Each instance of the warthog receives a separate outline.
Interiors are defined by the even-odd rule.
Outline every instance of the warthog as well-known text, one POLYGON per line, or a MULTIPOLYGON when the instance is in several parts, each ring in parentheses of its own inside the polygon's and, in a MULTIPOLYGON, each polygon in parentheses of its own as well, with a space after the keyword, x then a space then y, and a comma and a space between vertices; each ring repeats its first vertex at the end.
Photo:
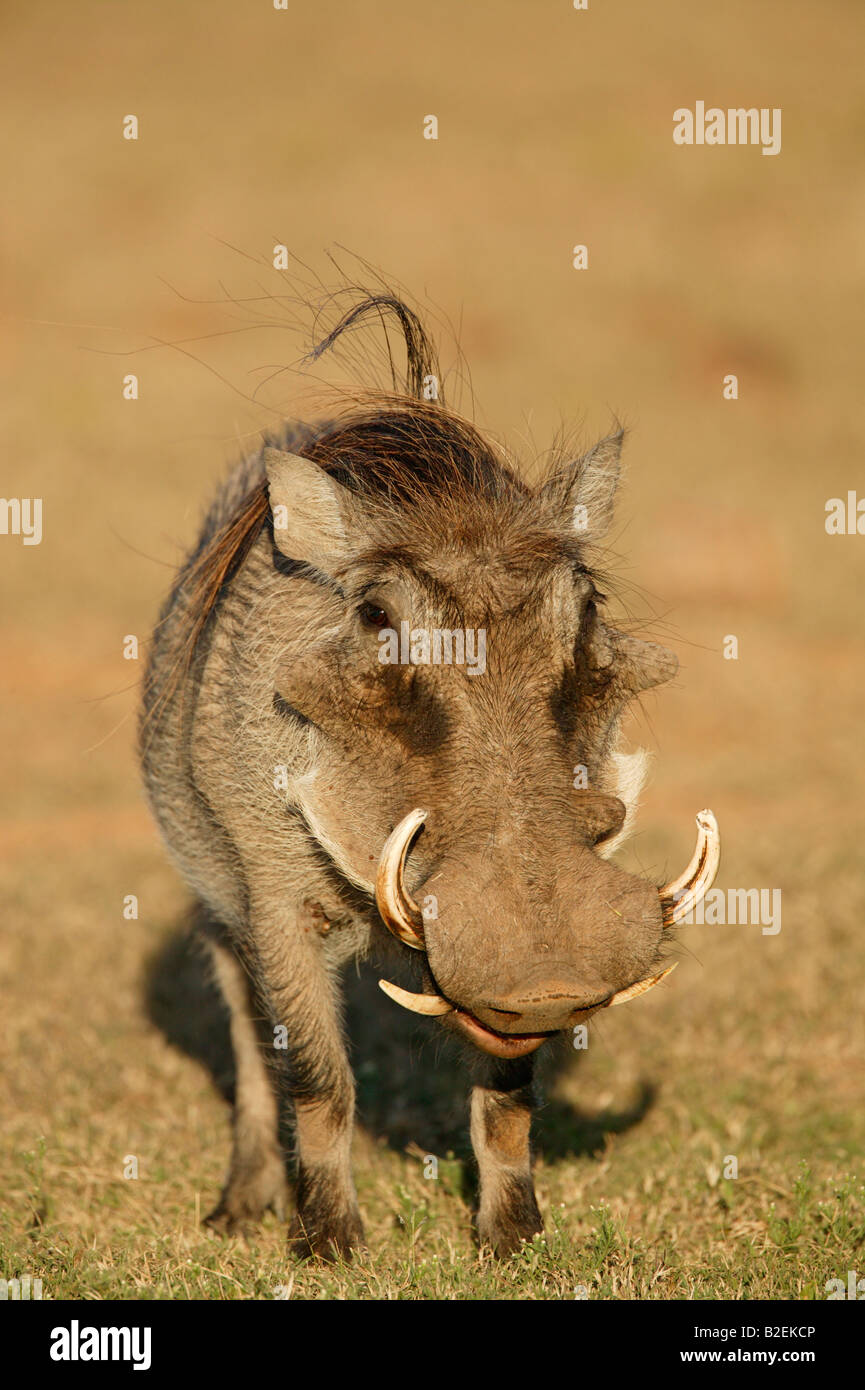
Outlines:
POLYGON ((396 313, 405 332, 410 367, 404 391, 352 398, 322 424, 290 428, 235 471, 221 489, 160 617, 145 682, 140 749, 149 797, 172 856, 194 894, 230 1016, 237 1079, 232 1160, 213 1224, 226 1229, 284 1205, 287 1177, 278 1135, 280 1085, 293 1106, 297 1177, 291 1239, 299 1254, 346 1254, 364 1239, 349 1160, 355 1088, 342 1033, 339 970, 349 959, 389 945, 415 968, 416 993, 382 979, 382 989, 400 1005, 436 1018, 473 1056, 471 1135, 480 1175, 479 1241, 504 1255, 543 1229, 529 1169, 534 1053, 547 1039, 651 987, 673 967, 663 961, 670 930, 710 886, 719 854, 712 813, 701 813, 695 858, 680 879, 662 889, 608 862, 631 824, 646 758, 618 748, 621 713, 634 697, 675 674, 673 654, 618 630, 605 620, 590 549, 610 522, 623 436, 614 432, 576 461, 557 463, 539 486, 530 486, 474 426, 423 394, 436 362, 416 315, 397 299, 376 293, 349 312, 328 342, 368 310, 396 313), (455 659, 455 634, 484 638, 484 663, 455 659))

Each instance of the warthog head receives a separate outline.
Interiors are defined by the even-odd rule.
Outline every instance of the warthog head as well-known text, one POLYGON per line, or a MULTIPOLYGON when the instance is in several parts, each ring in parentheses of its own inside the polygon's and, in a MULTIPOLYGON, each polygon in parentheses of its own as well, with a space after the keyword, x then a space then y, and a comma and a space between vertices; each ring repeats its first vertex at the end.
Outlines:
POLYGON ((311 835, 343 876, 375 898, 384 925, 423 963, 420 994, 381 981, 390 997, 419 1013, 434 1014, 486 1052, 508 1059, 533 1051, 544 1039, 648 988, 662 978, 665 934, 711 883, 718 860, 717 829, 710 812, 701 813, 696 858, 678 881, 661 890, 606 859, 629 828, 645 757, 617 750, 619 717, 630 700, 675 674, 676 657, 609 624, 591 557, 611 518, 623 437, 616 431, 576 461, 555 466, 542 484, 531 488, 476 429, 438 404, 401 399, 354 411, 310 438, 301 455, 273 447, 265 452, 275 560, 291 580, 270 612, 268 636, 284 641, 274 707, 308 729, 310 764, 292 792, 311 835))

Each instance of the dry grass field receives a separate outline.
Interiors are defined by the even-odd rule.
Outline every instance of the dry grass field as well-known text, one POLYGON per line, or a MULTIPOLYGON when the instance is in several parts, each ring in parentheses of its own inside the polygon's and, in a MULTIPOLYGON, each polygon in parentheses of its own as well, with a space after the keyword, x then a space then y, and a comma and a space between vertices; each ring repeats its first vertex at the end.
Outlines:
POLYGON ((44 498, 42 544, 0 534, 0 878, 3 906, 0 934, 0 1277, 41 1276, 45 1298, 561 1299, 582 1285, 594 1299, 823 1298, 826 1280, 865 1266, 862 760, 865 538, 825 534, 825 501, 865 487, 862 399, 865 185, 864 11, 850 0, 592 5, 578 13, 566 1, 290 6, 242 0, 65 5, 38 0, 4 10, 1 50, 2 495, 44 498), (462 404, 532 469, 564 420, 589 443, 618 415, 629 425, 628 472, 609 555, 623 604, 680 654, 680 676, 635 710, 630 732, 657 755, 635 836, 620 860, 660 879, 691 854, 694 813, 711 805, 723 830, 720 887, 781 889, 781 931, 746 925, 682 927, 677 974, 651 997, 595 1020, 587 1052, 552 1056, 537 1137, 537 1187, 549 1234, 503 1266, 478 1257, 472 1234, 473 1177, 461 1067, 427 1024, 397 1013, 366 969, 351 984, 351 1024, 360 1109, 355 1168, 370 1252, 351 1267, 293 1264, 277 1220, 226 1242, 200 1224, 218 1195, 230 1147, 224 1021, 183 932, 188 900, 158 841, 139 788, 133 740, 140 663, 122 657, 127 635, 146 643, 159 603, 217 479, 268 425, 312 408, 286 280, 270 265, 274 243, 288 244, 303 281, 366 257, 454 327, 473 378, 462 404), (675 146, 671 113, 696 103, 783 109, 783 149, 675 146), (576 243, 589 246, 588 270, 571 268, 576 243), (140 120, 138 141, 121 138, 126 114, 140 120), (739 400, 722 398, 726 374, 739 376, 739 400), (139 399, 122 398, 128 372, 139 375, 139 399), (424 1178, 424 1154, 439 1156, 438 1179, 424 1178), (438 141, 421 136, 428 113, 439 119, 438 141), (138 920, 122 915, 128 894, 139 898, 138 920))

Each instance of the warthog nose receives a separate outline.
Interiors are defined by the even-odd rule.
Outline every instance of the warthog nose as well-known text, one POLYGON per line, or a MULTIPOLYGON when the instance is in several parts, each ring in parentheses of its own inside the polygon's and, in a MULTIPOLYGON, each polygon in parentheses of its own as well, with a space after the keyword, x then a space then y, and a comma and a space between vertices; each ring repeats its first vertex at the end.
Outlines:
POLYGON ((565 1028, 586 1009, 594 1007, 611 992, 604 988, 577 990, 552 984, 547 988, 540 988, 528 993, 515 993, 486 1000, 474 1006, 472 1012, 485 1025, 501 1033, 528 1033, 558 1031, 565 1028))

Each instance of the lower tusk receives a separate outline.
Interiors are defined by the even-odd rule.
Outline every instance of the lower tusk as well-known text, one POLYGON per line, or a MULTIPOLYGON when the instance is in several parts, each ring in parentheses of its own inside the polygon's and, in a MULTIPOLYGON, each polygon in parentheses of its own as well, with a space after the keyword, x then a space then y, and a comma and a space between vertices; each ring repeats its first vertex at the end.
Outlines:
POLYGON ((714 881, 720 860, 720 834, 714 814, 709 810, 703 810, 696 817, 698 832, 696 848, 692 860, 686 869, 678 878, 659 890, 664 921, 667 926, 672 925, 686 917, 699 903, 714 881))
POLYGON ((674 963, 655 976, 632 985, 616 993, 608 1002, 607 1007, 618 1005, 629 1001, 643 994, 653 988, 669 975, 677 967, 678 961, 674 963))
POLYGON ((452 1011, 454 1006, 440 996, 428 994, 417 994, 409 992, 386 980, 380 978, 379 986, 388 996, 403 1007, 413 1012, 424 1015, 433 1016, 446 1014, 452 1011))

